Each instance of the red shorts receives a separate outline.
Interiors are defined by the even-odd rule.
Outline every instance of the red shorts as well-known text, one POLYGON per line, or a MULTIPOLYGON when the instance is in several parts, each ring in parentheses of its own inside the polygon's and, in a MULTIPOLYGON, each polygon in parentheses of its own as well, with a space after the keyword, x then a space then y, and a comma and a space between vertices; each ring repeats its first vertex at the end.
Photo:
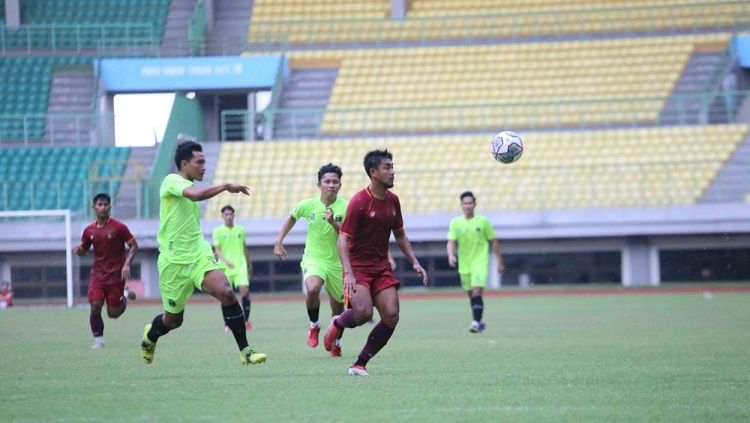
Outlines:
POLYGON ((352 269, 353 275, 355 277, 357 285, 362 285, 368 288, 372 296, 373 296, 379 292, 391 287, 395 287, 398 289, 400 282, 395 278, 390 267, 383 270, 357 269, 352 269))
POLYGON ((124 281, 120 281, 113 283, 102 283, 92 279, 89 284, 88 289, 88 298, 89 302, 100 300, 106 300, 107 307, 118 308, 122 306, 124 302, 124 291, 125 283, 124 281))

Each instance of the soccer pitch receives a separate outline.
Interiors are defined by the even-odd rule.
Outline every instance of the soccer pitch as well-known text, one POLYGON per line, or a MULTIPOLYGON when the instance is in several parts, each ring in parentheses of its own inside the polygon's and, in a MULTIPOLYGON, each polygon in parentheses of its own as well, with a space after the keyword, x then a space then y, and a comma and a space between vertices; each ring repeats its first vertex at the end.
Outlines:
MULTIPOLYGON (((321 343, 315 350, 305 345, 307 324, 302 295, 283 298, 255 296, 252 315, 255 330, 249 332, 251 344, 270 355, 267 364, 243 368, 231 334, 224 332, 218 304, 188 304, 183 327, 160 339, 153 365, 143 365, 137 350, 143 327, 161 309, 157 306, 133 304, 119 320, 105 320, 106 350, 91 350, 87 309, 22 308, 0 311, 0 354, 5 372, 0 383, 0 422, 67 422, 90 421, 126 422, 239 421, 374 421, 430 421, 750 421, 750 293, 699 294, 700 293, 644 295, 499 297, 485 299, 486 333, 469 334, 470 309, 467 298, 401 299, 401 321, 390 343, 369 363, 370 378, 349 377, 346 371, 372 326, 368 325, 344 332, 342 359, 329 358, 321 343)), ((325 327, 330 314, 324 300, 320 319, 325 327)))

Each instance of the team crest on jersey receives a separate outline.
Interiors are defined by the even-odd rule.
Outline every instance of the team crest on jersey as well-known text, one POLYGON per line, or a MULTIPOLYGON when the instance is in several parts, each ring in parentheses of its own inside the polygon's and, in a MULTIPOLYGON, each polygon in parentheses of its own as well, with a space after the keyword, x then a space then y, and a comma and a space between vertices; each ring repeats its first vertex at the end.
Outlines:
POLYGON ((393 218, 394 217, 397 215, 397 211, 396 211, 395 207, 392 206, 391 209, 393 218))
POLYGON ((314 221, 315 219, 315 215, 314 213, 310 213, 308 217, 309 222, 310 221, 314 221))
POLYGON ((375 217, 375 213, 376 214, 374 210, 372 210, 369 214, 370 217, 375 217))
POLYGON ((113 232, 109 231, 107 237, 109 238, 107 239, 112 239, 112 233, 113 232))

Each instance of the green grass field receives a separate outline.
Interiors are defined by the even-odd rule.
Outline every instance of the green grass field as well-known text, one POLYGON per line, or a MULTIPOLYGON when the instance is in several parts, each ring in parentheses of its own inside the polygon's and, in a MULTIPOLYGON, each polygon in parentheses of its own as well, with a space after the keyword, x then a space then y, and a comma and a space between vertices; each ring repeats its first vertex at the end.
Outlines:
MULTIPOLYGON (((19 308, 0 311, 0 354, 5 372, 0 383, 0 422, 63 422, 96 421, 120 422, 245 421, 441 421, 750 421, 750 293, 714 294, 713 298, 692 294, 487 298, 486 302, 487 332, 475 336, 467 331, 470 313, 467 299, 402 300, 401 322, 389 344, 369 363, 370 378, 347 377, 346 369, 363 344, 371 324, 344 333, 344 359, 330 359, 321 344, 315 351, 305 345, 306 315, 301 295, 296 302, 255 301, 252 319, 257 329, 250 332, 251 344, 270 355, 268 363, 248 368, 241 366, 232 335, 224 332, 218 305, 189 304, 183 327, 161 339, 153 365, 142 365, 137 348, 143 327, 161 308, 135 304, 117 321, 105 319, 106 350, 91 351, 87 309, 19 308)), ((328 310, 322 309, 322 318, 327 324, 328 310)))

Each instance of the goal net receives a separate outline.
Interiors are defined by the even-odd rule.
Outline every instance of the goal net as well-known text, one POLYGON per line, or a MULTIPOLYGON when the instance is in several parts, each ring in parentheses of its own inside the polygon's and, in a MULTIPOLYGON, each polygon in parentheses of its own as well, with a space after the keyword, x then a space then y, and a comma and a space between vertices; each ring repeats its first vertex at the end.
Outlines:
POLYGON ((77 256, 72 253, 71 248, 79 239, 72 233, 71 222, 71 214, 69 210, 36 210, 32 211, 0 211, 0 280, 10 282, 14 295, 14 304, 65 304, 68 308, 87 302, 85 288, 81 283, 80 273, 81 267, 77 256))

